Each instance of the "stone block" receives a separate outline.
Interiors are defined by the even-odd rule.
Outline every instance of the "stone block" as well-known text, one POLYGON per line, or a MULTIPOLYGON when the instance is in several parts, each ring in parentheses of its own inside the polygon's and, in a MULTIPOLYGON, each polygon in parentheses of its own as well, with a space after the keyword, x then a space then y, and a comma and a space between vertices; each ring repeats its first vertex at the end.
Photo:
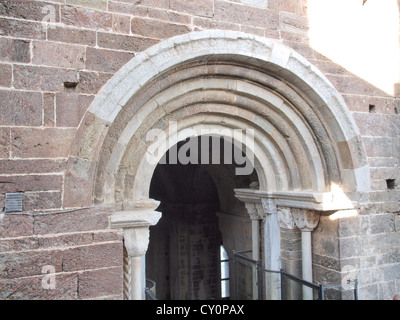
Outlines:
POLYGON ((0 176, 0 193, 18 192, 33 191, 39 191, 60 190, 62 183, 63 179, 61 175, 14 175, 10 176, 0 176))
POLYGON ((296 14, 285 12, 279 12, 279 30, 281 31, 297 33, 303 33, 306 37, 309 27, 308 20, 306 17, 300 16, 296 14))
POLYGON ((46 39, 46 32, 41 23, 39 22, 25 21, 21 20, 9 19, 1 17, 0 20, 0 35, 4 36, 8 36, 16 38, 33 39, 46 39))
POLYGON ((213 15, 213 1, 211 0, 203 0, 191 1, 191 2, 184 0, 170 0, 169 3, 169 8, 174 11, 187 13, 188 14, 200 16, 212 17, 213 15))
POLYGON ((96 164, 87 160, 78 158, 72 158, 69 160, 71 164, 67 166, 69 168, 65 176, 64 189, 63 204, 65 208, 71 208, 89 206, 93 204, 93 186, 94 176, 96 168, 96 164))
POLYGON ((10 129, 5 127, 1 127, 0 130, 0 158, 8 158, 10 154, 10 129))
POLYGON ((94 96, 83 95, 72 93, 60 93, 56 95, 56 105, 57 127, 78 127, 79 124, 82 118, 89 106, 92 101, 94 96))
POLYGON ((25 193, 23 196, 23 210, 30 212, 41 210, 57 209, 62 207, 62 195, 61 191, 53 191, 51 192, 35 192, 25 193))
POLYGON ((115 268, 110 268, 98 270, 88 271, 79 274, 79 285, 78 290, 80 299, 85 299, 92 298, 115 295, 121 294, 122 290, 123 282, 123 272, 122 267, 113 267, 115 268))
POLYGON ((4 90, 0 90, 0 125, 29 126, 40 126, 42 123, 42 96, 40 93, 32 92, 24 92, 4 90))
POLYGON ((34 41, 32 46, 33 58, 32 60, 34 64, 50 66, 54 66, 64 68, 72 68, 81 69, 85 68, 85 62, 86 48, 83 46, 74 45, 57 43, 40 41, 34 41))
POLYGON ((19 251, 26 251, 38 249, 40 247, 38 239, 35 237, 18 237, 20 238, 8 239, 0 240, 0 252, 19 251))
POLYGON ((11 214, 6 214, 0 221, 0 238, 7 238, 24 236, 28 236, 33 234, 33 217, 28 215, 23 215, 19 214, 15 215, 11 214))
POLYGON ((98 244, 73 248, 64 251, 63 260, 63 271, 71 271, 86 270, 102 268, 122 266, 123 256, 123 246, 122 242, 118 242, 114 243, 108 243, 98 244))
POLYGON ((396 231, 395 230, 395 216, 391 213, 387 214, 383 214, 375 215, 371 216, 371 227, 370 225, 371 234, 387 233, 396 231))
POLYGON ((98 72, 94 72, 80 71, 79 74, 79 82, 75 90, 75 92, 79 93, 92 94, 97 94, 103 86, 112 76, 112 74, 98 72))
POLYGON ((60 22, 59 9, 59 5, 54 3, 50 4, 47 2, 32 0, 23 0, 23 6, 20 0, 2 0, 0 7, 0 15, 3 16, 16 18, 24 20, 32 20, 41 22, 48 14, 48 10, 43 10, 47 6, 51 6, 54 11, 54 22, 60 22))
POLYGON ((70 274, 55 274, 55 289, 46 289, 43 287, 43 283, 47 283, 48 279, 43 277, 45 275, 34 277, 22 278, 16 279, 0 280, 0 286, 2 289, 0 292, 0 299, 3 300, 74 300, 78 298, 77 288, 78 286, 78 274, 74 273, 70 274))
POLYGON ((16 89, 22 89, 42 91, 62 91, 64 88, 63 84, 66 82, 78 82, 78 75, 77 71, 65 69, 44 67, 23 65, 14 65, 14 79, 13 84, 16 89))
POLYGON ((62 268, 63 255, 61 250, 42 250, 40 251, 33 251, 2 253, 0 255, 0 276, 4 279, 9 279, 41 275, 43 266, 53 266, 56 272, 60 272, 62 268))
POLYGON ((87 56, 86 67, 88 70, 113 73, 117 71, 125 64, 135 56, 134 53, 118 51, 109 50, 93 48, 87 48, 87 56))
POLYGON ((62 159, 56 159, 52 160, 44 159, 35 160, 13 159, 8 159, 6 160, 0 160, 0 166, 2 169, 2 175, 10 174, 47 173, 59 173, 64 171, 66 164, 66 160, 62 159))
MULTIPOLYGON (((123 15, 113 14, 112 19, 112 30, 113 32, 118 33, 129 34, 130 32, 130 17, 125 15, 123 15)), ((124 13, 126 13, 125 10, 124 13)))
POLYGON ((54 127, 55 125, 55 94, 46 92, 44 93, 43 94, 43 126, 48 127, 54 127))
POLYGON ((5 38, 1 37, 0 40, 0 61, 10 62, 14 62, 29 63, 31 59, 30 52, 30 42, 25 40, 21 40, 5 38))
POLYGON ((61 20, 64 24, 76 27, 81 27, 90 29, 99 30, 112 31, 112 14, 105 12, 69 6, 63 6, 61 12, 61 20))
POLYGON ((50 214, 35 215, 34 220, 34 233, 39 235, 63 233, 71 233, 87 231, 104 230, 108 228, 109 223, 108 218, 113 212, 112 207, 94 207, 86 209, 78 209, 71 211, 57 212, 50 214))
POLYGON ((216 0, 214 3, 214 19, 219 21, 223 21, 258 27, 275 30, 278 29, 279 19, 279 15, 277 11, 266 9, 262 9, 250 7, 245 7, 241 5, 230 2, 216 0))
POLYGON ((64 42, 68 43, 85 45, 92 46, 96 46, 96 35, 95 31, 78 29, 72 28, 67 28, 58 26, 55 28, 49 28, 47 32, 48 34, 48 40, 53 41, 64 42))
POLYGON ((134 17, 131 22, 131 29, 132 33, 146 37, 158 39, 166 39, 174 36, 183 34, 188 33, 191 31, 189 27, 185 25, 175 24, 170 23, 162 21, 159 21, 151 19, 147 19, 138 17, 134 17))
POLYGON ((118 35, 110 33, 102 33, 98 32, 98 46, 101 47, 111 49, 121 50, 133 52, 140 52, 157 43, 158 43, 158 40, 140 37, 136 37, 127 35, 118 35))
POLYGON ((68 156, 75 131, 75 129, 63 129, 47 128, 43 129, 29 128, 13 128, 11 134, 12 143, 11 148, 13 156, 20 158, 59 158, 68 156))
POLYGON ((12 66, 8 64, 0 64, 0 76, 1 74, 0 81, 0 87, 10 87, 12 83, 12 66))
POLYGON ((101 10, 106 10, 107 8, 107 0, 66 0, 66 4, 69 5, 76 5, 91 8, 101 10))
POLYGON ((284 11, 294 13, 300 15, 306 15, 306 6, 307 2, 304 0, 268 0, 268 7, 271 9, 279 11, 284 11))

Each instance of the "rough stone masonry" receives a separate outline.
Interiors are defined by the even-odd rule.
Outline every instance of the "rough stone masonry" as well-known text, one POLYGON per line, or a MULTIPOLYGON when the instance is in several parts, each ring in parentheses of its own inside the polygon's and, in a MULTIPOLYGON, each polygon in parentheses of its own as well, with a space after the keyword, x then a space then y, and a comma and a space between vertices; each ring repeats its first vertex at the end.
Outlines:
MULTIPOLYGON (((358 157, 356 145, 365 152, 370 184, 365 192, 348 192, 356 204, 357 215, 332 220, 329 212, 322 214, 318 226, 313 232, 313 281, 326 284, 339 283, 347 277, 358 278, 360 299, 390 299, 400 292, 400 168, 400 90, 391 95, 373 86, 315 50, 309 43, 307 0, 141 0, 0 0, 0 299, 123 299, 126 284, 123 228, 110 228, 114 212, 147 207, 142 203, 129 207, 127 200, 140 200, 131 195, 138 194, 136 176, 141 150, 145 149, 142 135, 153 126, 163 128, 162 119, 182 120, 198 112, 222 114, 237 112, 236 116, 263 127, 264 120, 276 119, 276 112, 270 112, 258 99, 246 100, 253 92, 234 96, 232 92, 249 83, 266 88, 273 88, 287 104, 303 103, 315 106, 294 112, 316 134, 310 135, 323 159, 330 152, 337 155, 338 173, 360 168, 350 160, 358 157), (260 65, 235 58, 232 52, 213 58, 213 41, 218 42, 217 34, 228 43, 251 38, 272 40, 302 56, 309 64, 303 70, 318 70, 341 96, 361 138, 341 143, 331 132, 315 131, 319 125, 311 122, 313 112, 323 120, 325 106, 305 95, 306 87, 277 67, 260 65), (162 74, 138 85, 139 89, 124 102, 108 100, 120 107, 113 123, 90 111, 93 103, 106 94, 102 90, 118 76, 122 79, 125 66, 151 55, 156 45, 168 47, 176 36, 189 37, 195 43, 197 32, 215 30, 209 38, 210 48, 203 60, 177 62, 162 74), (195 97, 199 90, 181 100, 173 100, 179 92, 167 89, 199 78, 210 96, 195 97), (5 212, 7 194, 19 192, 22 196, 22 211, 5 212), (137 124, 146 124, 122 146, 125 132, 137 124), (139 112, 155 102, 162 104, 163 111, 155 105, 150 117, 143 118, 139 112), (324 149, 323 143, 332 140, 340 142, 324 149), (172 111, 175 103, 182 105, 180 113, 172 111), (342 161, 355 166, 341 169, 342 161), (240 105, 240 109, 229 109, 230 104, 240 105), (122 155, 122 148, 129 150, 122 155)), ((215 181, 222 181, 217 187, 226 224, 219 226, 225 241, 233 249, 243 249, 250 242, 247 229, 251 224, 244 206, 234 197, 233 188, 243 185, 236 180, 228 180, 228 172, 209 169, 215 181), (237 220, 226 218, 229 213, 237 220)), ((301 274, 300 231, 281 228, 281 263, 290 271, 301 274)), ((296 159, 305 153, 301 146, 310 141, 300 139, 296 151, 291 125, 280 128, 296 160, 289 157, 283 147, 275 157, 284 157, 283 163, 295 163, 299 171, 308 169, 307 161, 296 159)), ((310 190, 314 187, 311 170, 309 179, 290 180, 277 191, 310 190)), ((321 167, 327 182, 330 177, 322 161, 321 167)), ((133 92, 132 87, 119 87, 121 92, 133 92)), ((339 299, 351 299, 349 292, 344 292, 339 299)), ((329 128, 331 119, 322 122, 329 128)), ((284 120, 293 113, 281 115, 284 120)))

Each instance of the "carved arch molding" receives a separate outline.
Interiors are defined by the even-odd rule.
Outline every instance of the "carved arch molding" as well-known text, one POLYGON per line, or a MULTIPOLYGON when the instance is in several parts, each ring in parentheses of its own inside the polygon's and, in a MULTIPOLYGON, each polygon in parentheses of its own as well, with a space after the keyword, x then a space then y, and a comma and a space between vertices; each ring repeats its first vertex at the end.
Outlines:
MULTIPOLYGON (((199 136, 203 129, 220 130, 254 129, 254 143, 251 147, 255 157, 253 163, 259 179, 261 198, 268 199, 271 207, 323 211, 329 211, 353 208, 359 193, 370 189, 369 167, 358 129, 343 99, 322 73, 303 57, 293 50, 274 40, 238 32, 215 30, 191 33, 167 39, 139 54, 118 71, 101 90, 88 109, 79 127, 70 153, 64 191, 64 206, 114 205, 116 213, 111 220, 112 226, 126 230, 147 227, 158 222, 159 215, 151 216, 157 206, 149 197, 150 182, 157 163, 150 163, 146 158, 149 149, 162 145, 163 141, 148 141, 145 136, 153 127, 165 131, 166 139, 185 140, 189 131, 199 136)), ((303 219, 292 209, 290 215, 297 224, 307 228, 313 219, 303 219)), ((129 246, 129 252, 142 251, 129 246)), ((135 233, 126 231, 127 236, 135 233)), ((241 197, 238 189, 236 196, 241 197)))

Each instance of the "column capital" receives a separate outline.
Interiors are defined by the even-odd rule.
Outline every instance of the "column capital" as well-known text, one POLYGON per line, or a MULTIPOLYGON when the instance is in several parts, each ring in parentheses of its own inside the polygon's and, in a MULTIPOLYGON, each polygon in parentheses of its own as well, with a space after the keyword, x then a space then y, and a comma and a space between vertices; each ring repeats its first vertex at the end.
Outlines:
POLYGON ((139 257, 144 255, 147 251, 149 240, 149 227, 157 224, 162 214, 159 212, 143 208, 137 208, 130 211, 123 211, 117 212, 111 216, 111 228, 116 229, 123 228, 124 245, 128 253, 129 257, 139 257))
POLYGON ((292 209, 292 215, 296 226, 302 231, 313 231, 317 226, 319 222, 320 217, 320 213, 316 211, 312 210, 298 209, 292 209))
POLYGON ((247 212, 250 217, 251 220, 261 220, 262 218, 262 216, 260 214, 261 205, 256 203, 248 202, 246 202, 245 205, 247 212))
POLYGON ((294 219, 292 215, 292 209, 287 207, 278 207, 277 209, 277 213, 278 223, 281 228, 288 229, 294 229, 295 227, 295 223, 294 219))

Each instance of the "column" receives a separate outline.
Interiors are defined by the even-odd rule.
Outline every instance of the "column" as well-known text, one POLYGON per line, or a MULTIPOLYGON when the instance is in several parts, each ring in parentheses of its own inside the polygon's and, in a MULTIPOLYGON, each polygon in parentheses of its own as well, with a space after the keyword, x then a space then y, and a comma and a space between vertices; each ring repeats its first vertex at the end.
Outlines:
MULTIPOLYGON (((303 279, 309 282, 313 282, 312 259, 312 238, 311 234, 313 230, 317 227, 319 220, 320 214, 315 211, 310 210, 296 209, 292 209, 292 215, 296 226, 301 230, 302 248, 302 275, 303 279)), ((303 300, 313 300, 313 293, 312 288, 307 287, 303 286, 303 300)))
MULTIPOLYGON (((145 300, 145 295, 144 291, 145 287, 145 267, 143 262, 149 243, 149 227, 156 224, 161 217, 161 213, 154 210, 148 206, 147 207, 137 208, 127 211, 120 211, 111 216, 111 229, 123 229, 124 253, 124 288, 123 292, 125 300, 145 300)), ((154 209, 159 205, 154 201, 154 209)))
MULTIPOLYGON (((269 199, 261 199, 262 209, 262 214, 260 213, 263 219, 264 239, 264 250, 263 254, 264 258, 264 268, 273 271, 279 271, 281 267, 281 260, 280 229, 277 216, 277 209, 273 200, 269 199)), ((265 273, 265 288, 266 300, 280 300, 281 295, 280 292, 280 274, 271 272, 269 273, 265 273)))
MULTIPOLYGON (((252 258, 255 262, 260 260, 260 220, 259 209, 257 208, 257 204, 253 203, 245 203, 246 208, 252 222, 252 258)), ((256 266, 253 266, 252 274, 253 282, 252 291, 253 289, 253 300, 259 300, 259 287, 261 279, 258 279, 258 274, 256 266)))

